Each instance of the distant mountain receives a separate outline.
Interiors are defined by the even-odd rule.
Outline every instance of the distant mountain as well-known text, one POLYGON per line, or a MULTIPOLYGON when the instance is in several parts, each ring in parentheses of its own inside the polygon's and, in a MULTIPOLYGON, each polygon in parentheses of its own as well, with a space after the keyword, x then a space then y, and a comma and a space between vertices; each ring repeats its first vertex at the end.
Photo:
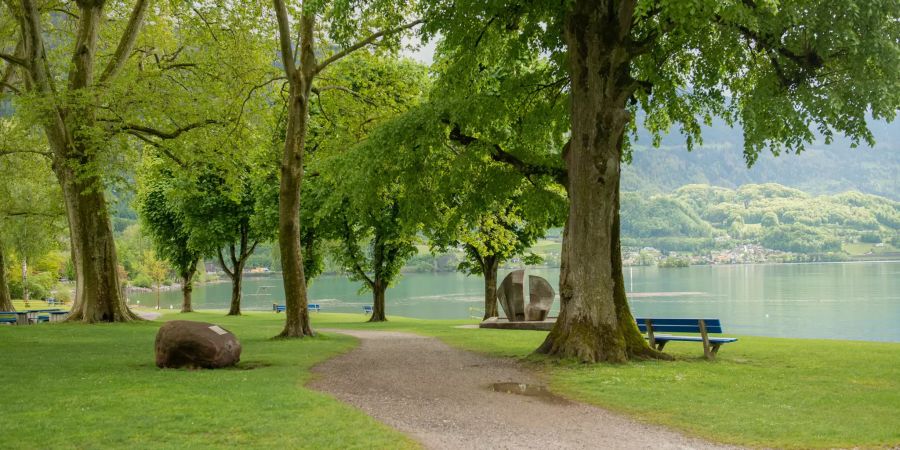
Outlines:
POLYGON ((643 131, 634 146, 633 162, 623 170, 622 189, 628 191, 670 192, 684 185, 698 183, 733 188, 746 184, 776 183, 796 188, 812 194, 832 194, 854 190, 900 201, 900 120, 893 123, 875 122, 870 125, 876 140, 876 147, 861 146, 855 149, 850 148, 850 141, 838 135, 830 146, 821 141, 812 144, 801 155, 785 154, 775 157, 768 153, 763 154, 752 168, 747 168, 743 158, 743 141, 742 130, 729 128, 723 121, 703 129, 703 145, 688 153, 682 135, 674 133, 664 137, 660 148, 652 148, 650 135, 643 131))

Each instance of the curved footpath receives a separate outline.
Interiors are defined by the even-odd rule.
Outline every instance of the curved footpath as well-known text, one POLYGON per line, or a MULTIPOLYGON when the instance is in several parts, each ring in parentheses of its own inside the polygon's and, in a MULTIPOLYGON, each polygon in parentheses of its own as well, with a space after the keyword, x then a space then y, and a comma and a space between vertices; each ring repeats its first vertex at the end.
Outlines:
POLYGON ((329 393, 343 401, 358 407, 376 419, 409 435, 427 448, 442 449, 479 448, 607 448, 614 449, 637 448, 731 448, 688 437, 660 427, 640 423, 610 411, 554 397, 542 398, 491 391, 490 384, 499 382, 540 383, 538 378, 513 360, 489 357, 453 348, 434 338, 399 332, 331 330, 361 339, 361 344, 350 352, 313 367, 316 377, 309 385, 314 389, 329 393))

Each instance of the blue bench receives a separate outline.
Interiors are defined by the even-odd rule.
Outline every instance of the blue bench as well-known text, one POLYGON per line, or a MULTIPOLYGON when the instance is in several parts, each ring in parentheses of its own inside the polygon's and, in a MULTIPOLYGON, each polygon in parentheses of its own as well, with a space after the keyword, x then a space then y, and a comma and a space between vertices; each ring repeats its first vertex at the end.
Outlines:
POLYGON ((7 312, 3 311, 5 312, 0 312, 0 324, 18 324, 18 317, 17 312, 7 312))
MULTIPOLYGON (((284 305, 273 304, 273 311, 277 313, 283 312, 286 311, 286 306, 284 305)), ((319 304, 308 304, 308 311, 312 311, 319 312, 321 308, 319 304)))
POLYGON ((0 312, 0 323, 14 324, 19 325, 25 325, 29 324, 29 313, 25 311, 7 311, 5 312, 0 312))
POLYGON ((364 305, 363 308, 364 314, 372 314, 373 312, 373 306, 369 305, 364 305))
POLYGON ((635 318, 637 325, 641 332, 646 333, 651 346, 661 351, 669 341, 702 342, 706 359, 714 359, 721 345, 737 341, 737 338, 723 337, 709 337, 709 333, 722 333, 722 327, 719 319, 669 319, 635 318), (701 336, 663 335, 657 335, 656 332, 695 333, 700 333, 701 336))

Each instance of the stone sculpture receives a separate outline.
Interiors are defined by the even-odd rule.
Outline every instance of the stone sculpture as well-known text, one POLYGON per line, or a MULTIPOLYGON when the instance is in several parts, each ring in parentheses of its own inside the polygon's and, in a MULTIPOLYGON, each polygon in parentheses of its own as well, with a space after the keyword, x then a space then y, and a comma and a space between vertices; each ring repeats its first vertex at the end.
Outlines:
POLYGON ((498 290, 498 300, 509 321, 520 321, 525 320, 524 289, 524 270, 515 270, 507 275, 502 282, 498 290))
POLYGON ((201 322, 177 320, 168 322, 159 329, 155 343, 156 365, 161 368, 218 368, 232 366, 239 362, 241 351, 241 344, 232 333, 214 324, 201 322))
POLYGON ((498 300, 509 322, 526 321, 542 321, 546 319, 552 306, 555 296, 555 292, 547 280, 539 276, 529 275, 529 303, 526 307, 524 300, 524 270, 516 270, 508 274, 502 282, 498 290, 498 300))
POLYGON ((525 321, 541 321, 545 320, 550 311, 555 297, 555 293, 549 282, 545 279, 539 276, 529 275, 529 303, 525 309, 525 321))

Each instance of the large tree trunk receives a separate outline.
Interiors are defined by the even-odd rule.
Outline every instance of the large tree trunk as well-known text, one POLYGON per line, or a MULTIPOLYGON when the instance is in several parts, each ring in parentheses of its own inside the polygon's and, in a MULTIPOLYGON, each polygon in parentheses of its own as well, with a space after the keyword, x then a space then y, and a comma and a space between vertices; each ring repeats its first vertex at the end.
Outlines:
POLYGON ((5 311, 10 312, 15 310, 12 304, 11 298, 6 277, 5 257, 3 251, 2 246, 0 246, 0 311, 5 311))
POLYGON ((387 287, 387 283, 383 280, 377 277, 374 282, 372 291, 373 293, 373 312, 368 322, 383 322, 387 321, 386 317, 385 296, 387 287))
POLYGON ((279 198, 279 248, 281 254, 286 311, 286 321, 285 326, 279 337, 291 338, 296 337, 313 336, 313 332, 309 322, 307 291, 301 248, 300 205, 300 194, 302 181, 305 144, 309 110, 309 101, 316 64, 313 48, 313 33, 314 19, 310 16, 304 15, 301 20, 301 34, 300 65, 299 70, 288 72, 290 88, 288 104, 288 117, 285 146, 282 159, 279 198))
POLYGON ((484 320, 493 317, 499 317, 497 294, 497 284, 499 260, 495 257, 484 257, 482 267, 483 271, 485 288, 484 309, 484 320))
MULTIPOLYGON (((62 95, 51 74, 41 24, 41 10, 34 0, 22 0, 21 9, 14 8, 21 34, 23 53, 26 57, 25 84, 28 91, 44 97, 49 101, 43 124, 53 155, 53 169, 62 188, 70 231, 71 244, 76 274, 76 297, 68 320, 88 322, 118 322, 138 319, 126 306, 120 287, 112 229, 103 192, 104 188, 96 158, 96 145, 101 145, 92 129, 96 119, 96 107, 88 101, 58 103, 59 98, 87 98, 92 96, 90 89, 94 86, 94 64, 104 1, 79 1, 75 37, 69 73, 64 79, 67 87, 62 95)), ((125 32, 102 78, 107 81, 118 73, 131 51, 147 6, 146 0, 138 0, 125 32)))
POLYGON ((639 335, 628 307, 621 267, 618 210, 620 167, 623 136, 629 117, 626 104, 632 82, 629 72, 630 59, 625 46, 632 20, 633 3, 626 1, 608 5, 586 0, 577 0, 566 20, 564 33, 568 51, 572 91, 571 98, 572 136, 568 150, 564 156, 568 172, 569 215, 564 231, 560 283, 561 311, 555 325, 538 351, 551 355, 576 358, 585 362, 625 362, 631 357, 657 356, 639 335))
POLYGON ((123 322, 138 319, 126 306, 120 285, 116 252, 112 229, 100 180, 95 177, 80 177, 63 164, 54 164, 57 175, 62 184, 69 224, 72 250, 76 275, 76 297, 68 321, 95 322, 123 322))

